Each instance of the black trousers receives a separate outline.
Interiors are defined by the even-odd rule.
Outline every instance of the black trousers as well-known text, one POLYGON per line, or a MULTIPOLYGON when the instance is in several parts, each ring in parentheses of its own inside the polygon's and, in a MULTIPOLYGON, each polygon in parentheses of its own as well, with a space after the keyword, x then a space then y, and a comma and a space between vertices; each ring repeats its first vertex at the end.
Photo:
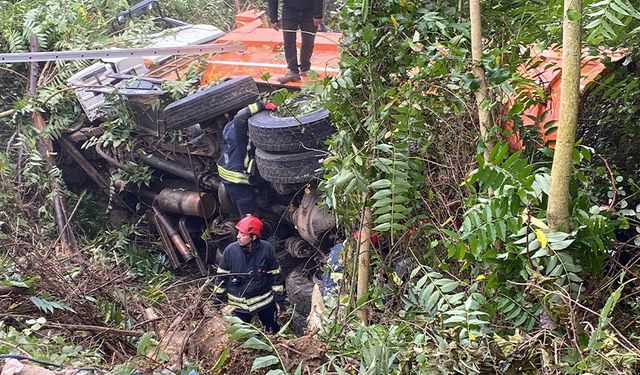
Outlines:
POLYGON ((310 70, 311 66, 311 57, 313 53, 315 35, 317 28, 314 24, 313 18, 307 18, 303 19, 297 18, 287 18, 283 15, 281 26, 283 30, 283 41, 285 57, 289 71, 297 73, 310 70), (301 29, 301 42, 300 61, 298 65, 296 41, 297 29, 301 29))
MULTIPOLYGON (((274 301, 271 304, 260 310, 256 312, 262 324, 266 330, 272 333, 276 333, 280 330, 280 326, 277 321, 276 312, 276 306, 274 301)), ((253 315, 250 313, 244 312, 240 312, 236 310, 233 314, 246 323, 250 323, 253 315)))
POLYGON ((227 193, 237 208, 241 219, 242 218, 249 214, 255 215, 257 207, 256 204, 255 190, 253 185, 231 183, 223 180, 225 187, 227 193))

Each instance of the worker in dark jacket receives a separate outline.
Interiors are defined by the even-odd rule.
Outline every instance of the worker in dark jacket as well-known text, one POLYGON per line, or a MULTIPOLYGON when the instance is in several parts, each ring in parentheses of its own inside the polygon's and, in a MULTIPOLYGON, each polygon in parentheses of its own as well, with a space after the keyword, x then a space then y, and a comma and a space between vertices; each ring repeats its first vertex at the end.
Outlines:
POLYGON ((277 321, 276 314, 280 316, 284 310, 283 280, 280 268, 272 246, 269 242, 260 239, 263 222, 255 216, 248 215, 235 225, 238 230, 237 241, 232 243, 225 248, 217 271, 216 294, 217 301, 221 302, 227 301, 229 305, 235 307, 234 314, 245 322, 250 322, 253 314, 257 314, 264 327, 269 331, 275 333, 279 331, 280 327, 277 321))
POLYGON ((254 160, 255 150, 248 137, 248 119, 253 115, 265 109, 273 111, 277 108, 273 103, 258 101, 239 111, 234 118, 223 128, 223 140, 222 153, 217 163, 218 173, 227 192, 236 206, 241 217, 256 213, 256 199, 253 185, 256 175, 254 160))
POLYGON ((278 0, 268 0, 268 4, 269 20, 272 28, 277 30, 282 28, 283 32, 283 41, 285 57, 287 63, 288 73, 276 79, 282 84, 293 82, 300 81, 301 76, 306 76, 311 68, 311 57, 313 53, 315 35, 318 28, 323 22, 323 0, 283 0, 282 11, 282 20, 280 21, 278 17, 278 0), (296 44, 296 35, 299 28, 301 31, 301 41, 300 62, 298 63, 296 44))

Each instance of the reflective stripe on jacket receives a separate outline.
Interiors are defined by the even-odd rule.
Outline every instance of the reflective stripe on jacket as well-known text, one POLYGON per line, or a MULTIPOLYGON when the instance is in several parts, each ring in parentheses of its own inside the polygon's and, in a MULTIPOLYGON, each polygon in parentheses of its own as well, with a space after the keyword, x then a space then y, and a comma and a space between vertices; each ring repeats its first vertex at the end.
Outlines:
POLYGON ((255 150, 248 137, 248 120, 252 115, 261 111, 264 109, 264 105, 259 101, 248 106, 239 111, 232 121, 225 126, 222 133, 223 137, 222 153, 217 162, 217 168, 220 178, 232 183, 245 184, 251 184, 250 179, 254 172, 254 156, 255 150))
POLYGON ((217 272, 217 281, 215 290, 216 294, 226 294, 228 304, 234 306, 243 311, 251 313, 260 310, 274 301, 280 302, 284 299, 283 290, 283 278, 273 248, 269 242, 262 240, 255 241, 251 249, 242 248, 237 241, 232 243, 225 248, 217 272))

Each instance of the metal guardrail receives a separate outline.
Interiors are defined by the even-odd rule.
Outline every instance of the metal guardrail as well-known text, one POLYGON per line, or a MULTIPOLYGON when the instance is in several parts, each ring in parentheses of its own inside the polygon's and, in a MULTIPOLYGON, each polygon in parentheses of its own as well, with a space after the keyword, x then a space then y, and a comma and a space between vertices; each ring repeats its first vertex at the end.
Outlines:
POLYGON ((111 49, 97 50, 63 51, 36 52, 28 53, 16 53, 0 54, 0 63, 40 62, 49 61, 76 60, 86 60, 106 58, 149 57, 154 56, 192 55, 212 53, 241 52, 245 50, 245 46, 228 44, 224 45, 211 45, 198 45, 174 47, 140 48, 111 49))

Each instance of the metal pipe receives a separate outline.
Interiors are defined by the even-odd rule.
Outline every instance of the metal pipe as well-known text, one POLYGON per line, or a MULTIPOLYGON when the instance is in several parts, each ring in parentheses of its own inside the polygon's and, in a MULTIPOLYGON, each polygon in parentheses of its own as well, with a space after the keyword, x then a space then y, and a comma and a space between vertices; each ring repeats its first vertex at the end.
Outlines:
POLYGON ((110 156, 105 152, 102 149, 99 143, 95 145, 95 149, 96 153, 104 159, 110 164, 115 167, 127 172, 130 172, 130 169, 126 166, 110 156))
POLYGON ((157 195, 156 200, 158 207, 164 211, 178 214, 194 216, 205 218, 212 216, 216 209, 216 202, 214 196, 210 193, 190 191, 179 189, 165 188, 157 195))
POLYGON ((139 160, 148 165, 176 176, 192 182, 205 188, 217 191, 221 181, 213 175, 207 172, 194 174, 192 170, 187 169, 179 164, 161 158, 155 155, 146 153, 142 150, 138 150, 137 153, 139 160))
POLYGON ((158 222, 165 230, 172 243, 176 248, 186 262, 193 258, 193 256, 190 252, 187 246, 177 230, 173 226, 170 222, 157 207, 152 207, 158 222))
POLYGON ((138 156, 142 162, 153 167, 174 175, 184 179, 195 183, 199 183, 199 176, 181 166, 177 164, 161 158, 152 154, 148 154, 141 150, 138 151, 138 156))
POLYGON ((164 250, 171 264, 172 268, 176 269, 180 266, 180 262, 171 241, 168 236, 164 227, 158 220, 158 216, 154 215, 151 219, 156 227, 161 238, 164 246, 164 250))

